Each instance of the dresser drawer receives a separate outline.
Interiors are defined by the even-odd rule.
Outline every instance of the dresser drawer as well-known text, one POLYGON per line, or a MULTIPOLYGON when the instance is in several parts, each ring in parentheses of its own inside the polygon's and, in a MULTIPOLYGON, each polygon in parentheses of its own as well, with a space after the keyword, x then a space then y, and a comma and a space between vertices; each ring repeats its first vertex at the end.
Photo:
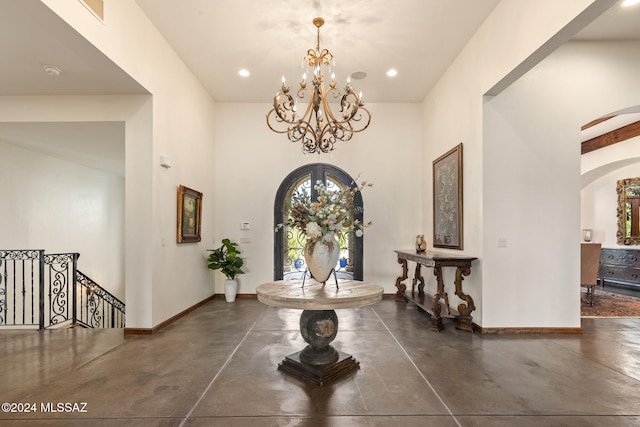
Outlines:
POLYGON ((640 283, 640 268, 632 268, 614 265, 605 265, 607 264, 601 266, 601 277, 606 281, 617 281, 635 283, 640 283))
POLYGON ((602 249, 601 260, 601 264, 620 265, 627 267, 640 267, 640 255, 639 251, 635 250, 615 249, 610 249, 606 248, 602 249))

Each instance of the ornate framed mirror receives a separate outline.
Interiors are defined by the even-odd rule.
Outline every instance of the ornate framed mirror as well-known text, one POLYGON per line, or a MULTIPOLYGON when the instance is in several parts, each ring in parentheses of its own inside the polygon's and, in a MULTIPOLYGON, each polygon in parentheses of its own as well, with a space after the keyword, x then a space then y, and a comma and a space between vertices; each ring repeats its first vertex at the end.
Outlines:
POLYGON ((617 218, 618 223, 617 242, 620 245, 640 245, 640 177, 636 178, 630 178, 618 180, 616 189, 618 197, 617 218))

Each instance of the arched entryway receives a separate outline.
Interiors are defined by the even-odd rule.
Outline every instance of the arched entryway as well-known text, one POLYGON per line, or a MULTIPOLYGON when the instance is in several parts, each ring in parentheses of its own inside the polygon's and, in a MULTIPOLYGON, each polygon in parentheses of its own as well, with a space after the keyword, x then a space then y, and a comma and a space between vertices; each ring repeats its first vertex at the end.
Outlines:
MULTIPOLYGON (((295 190, 309 192, 314 201, 316 197, 314 183, 319 180, 325 183, 327 188, 337 190, 347 187, 352 188, 356 186, 355 180, 347 173, 341 169, 328 164, 316 163, 303 166, 291 172, 282 182, 277 192, 274 205, 274 226, 281 224, 286 220, 284 207, 295 190)), ((274 280, 301 278, 306 270, 303 252, 305 239, 296 229, 284 228, 276 228, 274 247, 274 280)), ((340 278, 359 280, 363 280, 363 237, 357 237, 351 233, 344 233, 339 242, 341 250, 340 259, 335 271, 340 278)), ((353 214, 356 219, 362 221, 363 212, 363 203, 362 196, 359 191, 355 196, 354 203, 356 210, 353 214)))

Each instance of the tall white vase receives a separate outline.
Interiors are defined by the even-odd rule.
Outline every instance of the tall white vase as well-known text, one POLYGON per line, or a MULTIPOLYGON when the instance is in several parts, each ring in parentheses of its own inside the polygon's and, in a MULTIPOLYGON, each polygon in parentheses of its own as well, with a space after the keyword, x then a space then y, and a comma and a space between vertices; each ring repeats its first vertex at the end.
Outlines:
POLYGON ((313 278, 317 281, 323 283, 327 281, 332 271, 336 266, 340 253, 339 245, 333 233, 324 236, 322 240, 318 241, 314 241, 308 240, 305 246, 304 251, 305 260, 308 268, 313 278))
POLYGON ((224 281, 225 293, 225 298, 227 302, 234 302, 236 298, 238 286, 238 283, 236 279, 228 279, 224 281))

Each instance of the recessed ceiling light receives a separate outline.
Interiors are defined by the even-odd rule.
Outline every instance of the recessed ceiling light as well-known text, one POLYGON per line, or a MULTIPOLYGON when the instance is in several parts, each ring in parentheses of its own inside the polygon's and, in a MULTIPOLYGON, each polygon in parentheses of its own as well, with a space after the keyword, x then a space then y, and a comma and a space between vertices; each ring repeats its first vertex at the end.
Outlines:
POLYGON ((240 69, 238 73, 240 73, 238 74, 243 77, 247 77, 251 74, 250 73, 248 70, 244 69, 240 69))
POLYGON ((62 71, 57 67, 49 65, 47 65, 43 67, 46 74, 56 77, 60 75, 62 71))
POLYGON ((622 4, 622 6, 627 7, 632 6, 636 4, 640 3, 640 0, 625 0, 622 4))
POLYGON ((390 77, 395 77, 398 73, 396 69, 389 69, 386 73, 387 76, 390 77))

